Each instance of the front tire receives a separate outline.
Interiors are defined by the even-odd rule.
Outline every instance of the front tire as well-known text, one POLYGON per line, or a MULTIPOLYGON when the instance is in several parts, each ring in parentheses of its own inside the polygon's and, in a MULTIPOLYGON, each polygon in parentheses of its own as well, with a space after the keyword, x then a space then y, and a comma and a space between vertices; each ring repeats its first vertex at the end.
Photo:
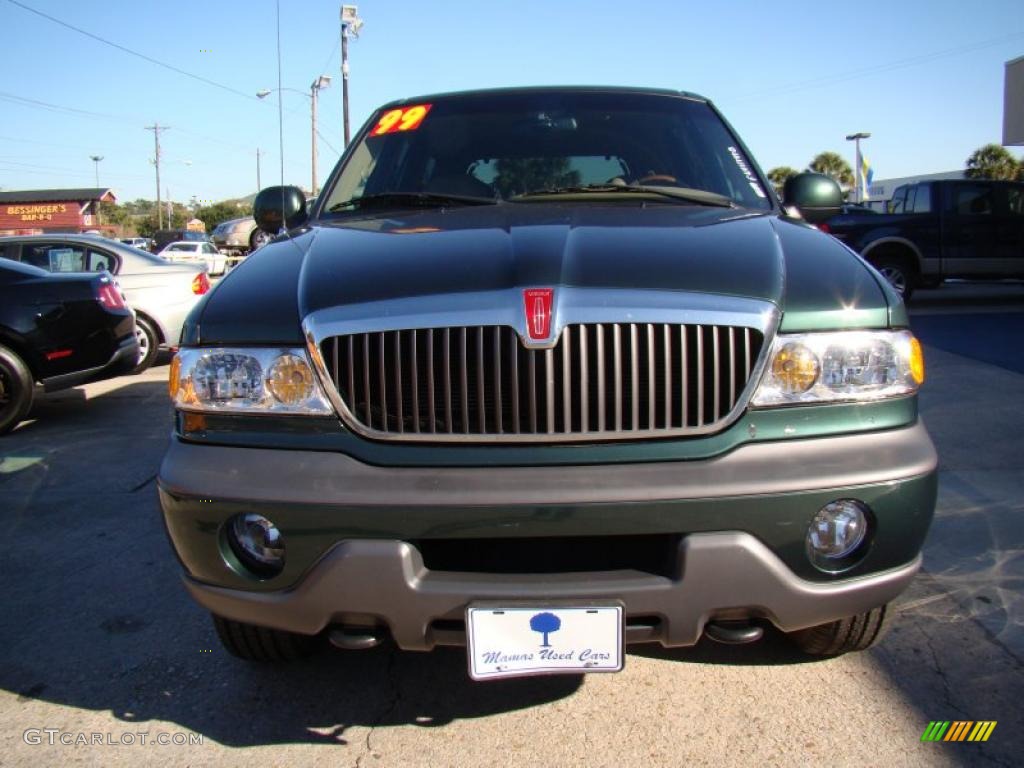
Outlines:
POLYGON ((821 656, 833 656, 855 651, 862 651, 877 645, 884 637, 891 625, 891 611, 888 604, 865 613, 791 633, 790 638, 807 654, 821 656))
POLYGON ((878 271, 901 296, 905 303, 909 300, 916 286, 917 275, 906 259, 893 256, 884 255, 870 261, 878 271))
POLYGON ((28 413, 31 408, 34 395, 34 380, 26 365, 14 351, 0 344, 0 436, 13 430, 28 413))
POLYGON ((136 317, 136 334, 139 344, 139 353, 135 368, 131 369, 133 374, 139 374, 148 369, 154 362, 158 353, 159 343, 159 336, 152 322, 141 316, 136 317))
POLYGON ((265 662, 274 662, 297 661, 310 655, 316 650, 315 638, 311 637, 230 620, 213 614, 212 617, 217 634, 224 648, 234 656, 248 661, 265 662))

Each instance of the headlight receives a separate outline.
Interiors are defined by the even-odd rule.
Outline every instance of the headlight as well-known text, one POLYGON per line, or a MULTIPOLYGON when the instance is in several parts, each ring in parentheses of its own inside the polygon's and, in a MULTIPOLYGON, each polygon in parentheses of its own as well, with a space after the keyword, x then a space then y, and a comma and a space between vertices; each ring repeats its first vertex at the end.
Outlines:
POLYGON ((774 341, 762 380, 752 400, 753 406, 768 406, 805 403, 870 400, 915 393, 924 379, 924 361, 920 344, 909 331, 859 331, 804 334, 779 334, 774 341))
POLYGON ((236 412, 250 414, 330 415, 333 411, 313 372, 303 349, 201 349, 181 349, 172 361, 170 372, 169 391, 176 407, 184 410, 210 412, 236 412))

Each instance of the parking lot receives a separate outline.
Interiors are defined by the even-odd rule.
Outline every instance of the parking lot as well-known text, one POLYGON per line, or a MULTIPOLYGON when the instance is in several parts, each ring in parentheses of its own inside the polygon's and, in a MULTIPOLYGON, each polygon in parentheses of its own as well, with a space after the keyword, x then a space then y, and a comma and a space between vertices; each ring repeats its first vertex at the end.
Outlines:
POLYGON ((925 570, 898 603, 899 620, 885 643, 870 652, 822 661, 802 656, 772 633, 757 645, 730 648, 706 642, 688 651, 633 646, 622 674, 472 683, 459 648, 414 655, 385 647, 363 652, 330 652, 291 666, 256 666, 234 659, 221 650, 208 616, 187 598, 160 519, 154 481, 171 426, 166 389, 167 357, 140 377, 125 377, 40 397, 29 421, 0 441, 0 521, 5 538, 0 569, 6 609, 0 617, 0 728, 4 764, 135 764, 152 759, 168 765, 502 766, 507 765, 1018 765, 1023 741, 1024 579, 1024 355, 1024 285, 953 285, 917 294, 911 304, 912 324, 925 345, 929 377, 921 395, 923 415, 940 454, 939 508, 925 550, 925 570), (932 720, 998 721, 987 743, 922 743, 920 734, 932 720))

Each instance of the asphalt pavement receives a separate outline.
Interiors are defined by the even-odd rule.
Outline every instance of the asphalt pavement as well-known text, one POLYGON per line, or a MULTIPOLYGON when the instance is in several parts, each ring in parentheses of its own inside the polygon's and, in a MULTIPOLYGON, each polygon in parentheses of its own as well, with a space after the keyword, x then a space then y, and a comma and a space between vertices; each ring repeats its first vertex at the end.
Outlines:
POLYGON ((0 584, 0 765, 575 766, 1019 765, 1024 739, 1024 607, 1021 603, 1024 537, 1024 377, 1020 331, 1024 310, 1024 286, 953 286, 918 293, 911 305, 913 326, 924 340, 929 372, 920 407, 940 454, 940 507, 925 549, 925 570, 899 602, 897 627, 877 650, 824 661, 800 655, 776 632, 753 646, 727 647, 705 642, 693 649, 631 648, 622 674, 472 683, 459 648, 418 655, 384 647, 362 652, 329 652, 303 663, 271 667, 247 664, 222 652, 207 615, 187 598, 161 524, 153 480, 169 436, 170 411, 165 392, 166 362, 148 372, 41 397, 29 421, 0 441, 0 584), (998 723, 987 743, 921 743, 923 729, 933 720, 994 720, 998 723))

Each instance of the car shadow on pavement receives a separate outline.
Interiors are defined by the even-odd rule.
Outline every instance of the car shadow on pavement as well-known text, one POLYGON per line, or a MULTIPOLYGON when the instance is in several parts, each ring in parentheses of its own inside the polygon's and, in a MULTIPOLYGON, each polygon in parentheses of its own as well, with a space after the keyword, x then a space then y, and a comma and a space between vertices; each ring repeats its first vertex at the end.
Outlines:
POLYGON ((763 638, 755 642, 735 645, 724 644, 702 637, 696 646, 685 648, 665 648, 656 644, 631 645, 628 650, 630 654, 648 658, 687 664, 742 666, 768 666, 798 664, 821 661, 821 657, 811 656, 802 652, 781 632, 765 622, 763 638))
MULTIPOLYGON (((400 652, 391 647, 349 652, 324 652, 306 661, 278 666, 253 664, 235 659, 222 650, 208 615, 189 599, 180 581, 180 568, 164 532, 154 481, 168 440, 171 412, 163 380, 125 377, 94 387, 41 397, 29 421, 0 441, 0 518, 10 555, 0 560, 0 583, 6 585, 0 615, 0 688, 13 693, 20 712, 33 700, 71 708, 70 724, 91 730, 154 731, 173 723, 230 746, 287 743, 345 743, 348 728, 411 724, 428 727, 546 704, 574 694, 583 683, 580 677, 528 678, 477 684, 469 680, 464 650, 441 648, 430 654, 400 652)), ((22 727, 48 727, 46 722, 26 721, 22 727)))

